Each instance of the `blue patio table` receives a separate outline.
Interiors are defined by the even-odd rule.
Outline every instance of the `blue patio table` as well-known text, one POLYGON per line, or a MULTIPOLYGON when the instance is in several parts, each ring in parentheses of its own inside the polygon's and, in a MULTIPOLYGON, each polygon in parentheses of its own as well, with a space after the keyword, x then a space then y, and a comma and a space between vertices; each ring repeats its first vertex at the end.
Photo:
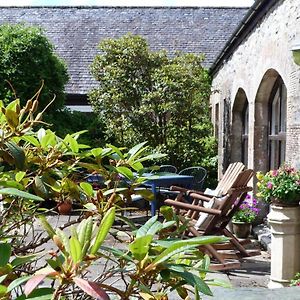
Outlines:
POLYGON ((153 217, 156 213, 157 207, 158 202, 156 197, 157 195, 157 188, 160 187, 169 187, 173 185, 178 185, 183 186, 187 188, 192 185, 194 178, 193 176, 175 174, 171 173, 161 173, 155 174, 151 173, 143 174, 143 176, 148 177, 152 177, 152 178, 148 180, 143 184, 150 186, 152 191, 154 195, 154 200, 150 202, 151 208, 151 214, 153 217), (154 175, 158 175, 157 177, 154 175))

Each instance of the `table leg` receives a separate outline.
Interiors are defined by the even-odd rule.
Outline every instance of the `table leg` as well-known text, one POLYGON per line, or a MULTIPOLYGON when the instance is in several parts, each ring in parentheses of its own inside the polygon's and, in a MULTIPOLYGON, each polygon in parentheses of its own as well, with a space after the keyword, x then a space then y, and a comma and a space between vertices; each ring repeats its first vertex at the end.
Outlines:
POLYGON ((152 217, 155 216, 157 208, 157 200, 156 193, 157 195, 156 190, 156 184, 154 183, 150 184, 152 185, 152 192, 154 195, 154 200, 150 202, 151 214, 152 217))

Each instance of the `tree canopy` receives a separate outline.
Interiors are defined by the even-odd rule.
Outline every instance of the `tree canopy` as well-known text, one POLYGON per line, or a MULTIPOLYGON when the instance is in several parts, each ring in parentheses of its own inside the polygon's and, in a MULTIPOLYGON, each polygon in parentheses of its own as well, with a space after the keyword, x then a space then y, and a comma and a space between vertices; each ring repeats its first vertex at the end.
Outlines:
POLYGON ((151 146, 169 154, 169 162, 180 167, 200 163, 204 158, 215 155, 215 147, 209 113, 210 77, 207 71, 202 67, 203 55, 178 53, 172 57, 165 51, 154 52, 150 50, 146 40, 142 37, 129 34, 117 39, 106 39, 99 44, 100 54, 96 55, 91 70, 95 78, 100 85, 89 94, 89 99, 94 109, 105 122, 108 134, 114 137, 119 144, 130 146, 136 143, 147 140, 151 146))
POLYGON ((6 24, 0 26, 0 99, 9 102, 16 98, 20 98, 23 103, 32 96, 33 92, 38 90, 44 81, 44 85, 40 97, 41 106, 43 107, 56 96, 55 102, 50 106, 50 111, 63 106, 64 96, 64 86, 68 80, 67 69, 65 65, 54 52, 53 46, 42 32, 41 28, 28 26, 21 24, 14 25, 6 24))

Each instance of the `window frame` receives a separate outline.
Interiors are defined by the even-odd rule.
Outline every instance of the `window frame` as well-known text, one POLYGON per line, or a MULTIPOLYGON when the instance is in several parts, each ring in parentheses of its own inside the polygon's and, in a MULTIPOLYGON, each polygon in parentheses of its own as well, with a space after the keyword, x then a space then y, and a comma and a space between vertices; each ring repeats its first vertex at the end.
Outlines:
POLYGON ((272 89, 269 100, 268 106, 269 110, 268 119, 268 143, 269 165, 269 169, 276 169, 285 161, 286 153, 286 138, 287 100, 287 90, 285 84, 280 76, 276 81, 272 89))

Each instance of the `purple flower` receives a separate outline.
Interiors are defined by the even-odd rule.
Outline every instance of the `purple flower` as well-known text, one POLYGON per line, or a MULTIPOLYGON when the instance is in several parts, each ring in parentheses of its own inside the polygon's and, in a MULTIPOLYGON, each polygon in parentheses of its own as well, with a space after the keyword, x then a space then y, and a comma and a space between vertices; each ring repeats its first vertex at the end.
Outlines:
POLYGON ((267 188, 270 189, 274 188, 273 187, 273 186, 272 182, 268 182, 267 184, 267 188))

